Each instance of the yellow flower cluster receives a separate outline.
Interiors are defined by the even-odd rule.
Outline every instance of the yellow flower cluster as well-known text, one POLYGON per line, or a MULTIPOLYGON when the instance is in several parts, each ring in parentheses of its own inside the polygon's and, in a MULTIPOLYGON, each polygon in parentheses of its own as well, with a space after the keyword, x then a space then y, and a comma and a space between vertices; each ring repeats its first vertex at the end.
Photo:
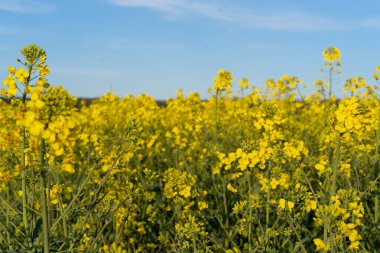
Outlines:
POLYGON ((256 175, 258 179, 261 186, 261 190, 264 192, 268 192, 270 190, 274 190, 278 188, 279 187, 284 190, 288 189, 290 185, 289 180, 289 175, 284 173, 280 173, 279 177, 276 177, 274 176, 269 179, 265 177, 263 173, 259 173, 256 175))
POLYGON ((320 159, 319 163, 318 163, 314 166, 318 173, 320 175, 324 173, 326 169, 328 169, 329 173, 331 170, 331 168, 326 168, 326 165, 328 165, 328 160, 326 156, 324 156, 320 159))
MULTIPOLYGON (((345 237, 349 240, 349 244, 348 249, 359 249, 359 245, 362 238, 357 229, 362 225, 362 219, 364 215, 364 207, 360 199, 357 195, 357 193, 351 190, 344 190, 342 189, 338 191, 337 195, 331 197, 331 205, 321 205, 316 210, 316 216, 314 219, 318 225, 323 226, 328 220, 332 230, 336 231, 334 242, 336 244, 345 245, 346 243, 345 237)), ((328 244, 317 238, 314 242, 318 250, 326 250, 329 248, 328 244)))
POLYGON ((219 75, 214 78, 214 84, 213 89, 215 92, 219 92, 226 91, 227 94, 232 92, 231 90, 233 78, 230 71, 224 70, 219 70, 218 74, 219 75))
POLYGON ((294 203, 294 202, 286 200, 282 198, 280 199, 279 199, 278 203, 278 207, 286 210, 292 211, 292 208, 293 210, 295 204, 294 203))
POLYGON ((374 78, 377 82, 379 80, 380 66, 377 66, 375 70, 376 70, 373 75, 374 78))
POLYGON ((332 62, 337 61, 339 62, 341 57, 341 53, 339 49, 335 47, 328 47, 327 49, 323 51, 323 54, 324 60, 331 63, 332 62))
POLYGON ((304 155, 308 155, 308 150, 305 146, 303 141, 298 141, 298 142, 293 144, 286 142, 285 141, 283 150, 285 154, 288 158, 298 160, 298 161, 301 160, 302 153, 304 155))
POLYGON ((345 86, 344 91, 346 92, 350 90, 352 93, 356 91, 358 89, 362 89, 366 87, 367 85, 366 80, 362 77, 358 76, 360 77, 351 78, 347 79, 344 85, 345 86))
POLYGON ((360 133, 363 131, 369 131, 375 127, 376 123, 376 112, 364 101, 360 101, 355 97, 351 97, 341 101, 338 108, 335 112, 336 121, 335 128, 339 133, 343 133, 347 132, 354 133, 360 133))
POLYGON ((242 148, 238 148, 235 152, 232 152, 227 155, 223 153, 218 153, 218 156, 220 160, 220 162, 219 166, 224 166, 224 170, 229 170, 234 165, 232 164, 236 164, 238 169, 241 171, 243 171, 249 168, 253 168, 257 164, 260 162, 259 153, 258 151, 254 150, 248 153, 244 152, 242 148))
POLYGON ((171 168, 167 170, 166 170, 163 177, 163 180, 165 183, 164 189, 164 193, 165 197, 169 198, 173 198, 177 196, 180 196, 185 198, 189 198, 191 195, 191 191, 196 182, 196 178, 190 174, 186 172, 180 172, 182 171, 175 169, 171 168))

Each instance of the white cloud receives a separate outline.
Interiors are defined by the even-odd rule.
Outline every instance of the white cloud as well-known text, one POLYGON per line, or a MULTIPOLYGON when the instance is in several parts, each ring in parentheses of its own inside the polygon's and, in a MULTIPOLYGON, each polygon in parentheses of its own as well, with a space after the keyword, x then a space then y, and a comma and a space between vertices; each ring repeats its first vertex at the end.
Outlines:
POLYGON ((331 19, 321 16, 315 16, 304 14, 293 13, 289 15, 280 15, 274 14, 266 16, 246 15, 241 17, 237 22, 249 27, 261 29, 290 30, 311 30, 315 31, 320 30, 337 30, 348 29, 352 26, 342 21, 331 19))
POLYGON ((15 50, 16 51, 14 47, 7 45, 0 44, 0 51, 6 51, 15 50))
POLYGON ((106 46, 108 48, 106 49, 118 50, 126 48, 128 48, 129 44, 130 44, 130 40, 125 38, 107 38, 102 44, 106 46))
POLYGON ((284 46, 273 44, 255 43, 251 43, 247 45, 246 48, 252 50, 279 50, 284 49, 284 46))
POLYGON ((121 76, 125 75, 125 70, 121 69, 111 69, 91 68, 83 68, 63 67, 59 67, 53 68, 52 66, 51 68, 55 75, 75 76, 76 77, 87 77, 91 76, 92 77, 103 78, 110 77, 121 76))
POLYGON ((380 17, 370 17, 360 22, 360 26, 368 28, 372 28, 379 29, 380 27, 380 17))
POLYGON ((16 27, 12 27, 8 26, 0 25, 0 35, 11 35, 21 33, 25 31, 24 29, 16 27))
POLYGON ((170 18, 176 18, 187 15, 199 15, 230 24, 248 28, 281 30, 310 31, 341 30, 364 27, 371 28, 375 28, 380 27, 380 18, 373 18, 362 21, 360 20, 340 20, 319 15, 314 15, 302 12, 289 12, 286 14, 256 10, 254 12, 235 6, 223 7, 218 5, 197 0, 107 0, 112 4, 126 7, 145 8, 160 12, 170 18))
POLYGON ((165 14, 169 17, 175 17, 189 13, 197 14, 220 20, 228 20, 229 18, 228 16, 224 15, 220 11, 216 6, 209 4, 197 1, 181 0, 109 0, 110 3, 120 6, 128 7, 145 8, 151 9, 165 14))
POLYGON ((0 35, 6 35, 10 34, 14 32, 13 29, 9 28, 11 27, 1 26, 0 24, 0 35))
MULTIPOLYGON (((165 41, 147 42, 137 41, 133 39, 119 37, 121 38, 113 37, 115 38, 97 38, 98 43, 104 46, 105 49, 112 50, 121 50, 125 49, 130 50, 141 49, 166 50, 173 50, 185 47, 184 45, 178 42, 174 41, 165 41)), ((93 38, 91 41, 86 41, 83 43, 87 46, 95 43, 93 38)))
POLYGON ((183 2, 182 0, 109 0, 113 3, 117 5, 129 7, 137 7, 144 8, 142 7, 148 8, 167 13, 176 13, 183 2))
POLYGON ((20 13, 29 13, 40 14, 50 12, 54 10, 54 6, 50 3, 44 3, 40 1, 32 0, 0 0, 0 11, 4 11, 20 13))

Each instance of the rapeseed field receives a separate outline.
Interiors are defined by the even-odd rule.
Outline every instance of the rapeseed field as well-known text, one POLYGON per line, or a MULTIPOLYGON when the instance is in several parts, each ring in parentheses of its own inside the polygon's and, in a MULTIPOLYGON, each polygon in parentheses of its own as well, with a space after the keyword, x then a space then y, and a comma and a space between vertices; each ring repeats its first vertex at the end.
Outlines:
POLYGON ((372 80, 366 80, 359 76, 348 79, 342 83, 334 82, 341 72, 341 52, 335 47, 326 48, 321 58, 322 76, 327 76, 326 80, 318 80, 313 84, 316 88, 314 94, 302 94, 304 83, 296 77, 285 75, 278 80, 269 79, 261 86, 253 86, 247 78, 235 81, 232 72, 220 69, 209 89, 210 99, 202 100, 197 92, 185 96, 180 90, 176 98, 168 100, 164 106, 159 106, 154 98, 145 95, 120 97, 112 93, 105 94, 88 105, 78 105, 77 99, 60 86, 50 85, 48 81, 49 68, 45 51, 36 45, 29 45, 22 50, 16 66, 10 66, 0 94, 8 101, 0 101, 0 252, 224 252, 229 253, 252 252, 379 252, 380 240, 380 164, 379 157, 380 135, 380 102, 377 94, 380 66, 376 68, 372 80), (342 88, 345 96, 337 98, 331 91, 342 88), (239 92, 233 92, 233 83, 239 88, 239 92))

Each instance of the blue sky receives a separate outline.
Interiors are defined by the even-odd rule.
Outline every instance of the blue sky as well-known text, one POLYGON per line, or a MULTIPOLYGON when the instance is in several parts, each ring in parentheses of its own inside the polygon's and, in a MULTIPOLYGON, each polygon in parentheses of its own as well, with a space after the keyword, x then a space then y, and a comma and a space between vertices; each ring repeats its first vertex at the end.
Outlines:
POLYGON ((374 68, 380 64, 380 5, 378 0, 349 1, 345 0, 272 0, 93 0, 0 0, 0 77, 5 78, 7 65, 16 65, 15 58, 20 57, 19 50, 27 44, 36 43, 46 50, 51 71, 49 81, 54 85, 62 85, 75 95, 85 97, 96 97, 111 90, 120 95, 146 93, 159 99, 174 97, 177 89, 181 88, 187 93, 195 91, 207 98, 207 88, 212 86, 214 77, 219 69, 231 70, 236 82, 243 77, 248 77, 254 85, 263 84, 267 78, 278 78, 285 74, 297 76, 310 85, 315 79, 325 79, 325 74, 318 71, 323 66, 322 51, 329 46, 336 46, 342 50, 342 67, 343 75, 336 80, 335 94, 341 94, 341 87, 346 78, 361 75, 371 83, 374 68))

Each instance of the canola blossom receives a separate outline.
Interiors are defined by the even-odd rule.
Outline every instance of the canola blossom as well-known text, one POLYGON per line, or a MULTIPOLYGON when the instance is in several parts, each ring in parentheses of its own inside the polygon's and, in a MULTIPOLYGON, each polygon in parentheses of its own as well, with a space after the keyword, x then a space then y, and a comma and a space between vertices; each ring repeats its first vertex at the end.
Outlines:
POLYGON ((295 76, 285 75, 277 79, 269 79, 261 86, 255 87, 248 78, 235 79, 229 70, 220 70, 209 87, 210 99, 202 100, 197 92, 185 96, 180 90, 175 98, 167 100, 164 105, 159 105, 154 98, 145 95, 120 97, 112 93, 108 93, 88 104, 71 95, 61 86, 50 85, 48 80, 50 72, 46 52, 34 44, 22 49, 23 59, 19 59, 20 66, 10 66, 2 82, 0 108, 0 252, 212 252, 373 252, 380 243, 378 232, 380 224, 379 150, 380 144, 380 103, 376 91, 379 84, 380 66, 374 68, 373 80, 366 80, 360 76, 352 77, 341 83, 333 83, 341 68, 339 48, 329 47, 323 53, 324 67, 329 75, 327 79, 314 82, 315 92, 307 95, 300 92, 305 84, 295 76), (333 85, 342 89, 345 95, 339 100, 330 92, 333 85))

